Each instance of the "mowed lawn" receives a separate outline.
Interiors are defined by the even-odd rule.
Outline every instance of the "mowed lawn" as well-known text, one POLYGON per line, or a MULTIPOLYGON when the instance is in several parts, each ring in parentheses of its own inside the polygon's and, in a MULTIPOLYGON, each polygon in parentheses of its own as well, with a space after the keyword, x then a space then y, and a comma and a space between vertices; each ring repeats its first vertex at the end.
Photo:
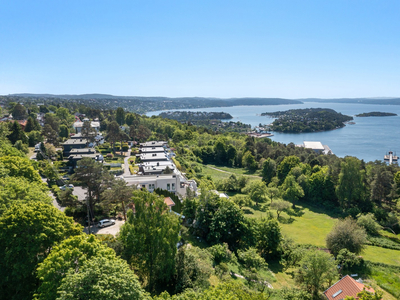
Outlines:
POLYGON ((367 246, 367 247, 361 254, 365 260, 393 265, 400 266, 400 251, 398 250, 389 249, 373 246, 367 246))
POLYGON ((232 175, 230 174, 234 174, 238 177, 243 175, 247 177, 250 181, 255 180, 261 180, 261 178, 257 173, 253 174, 247 174, 247 171, 243 168, 235 168, 223 167, 212 165, 207 165, 199 164, 202 168, 203 169, 202 174, 206 175, 204 176, 210 175, 213 179, 217 181, 223 179, 228 178, 232 175))
MULTIPOLYGON (((296 243, 305 244, 310 244, 322 247, 326 247, 325 239, 327 235, 332 229, 337 220, 325 214, 312 211, 307 208, 303 208, 303 215, 299 217, 291 217, 295 220, 291 223, 286 224, 284 223, 279 223, 282 229, 282 233, 287 236, 292 238, 296 243)), ((364 259, 369 261, 383 263, 391 265, 400 266, 400 251, 373 246, 367 246, 365 250, 361 254, 364 258, 364 259)), ((286 219, 286 215, 282 214, 286 219)))
POLYGON ((296 243, 303 244, 310 244, 322 247, 326 246, 325 240, 327 235, 332 229, 337 220, 325 214, 311 211, 307 208, 304 208, 302 212, 305 213, 299 217, 292 217, 293 221, 294 222, 286 224, 281 222, 282 233, 287 236, 292 238, 296 243))

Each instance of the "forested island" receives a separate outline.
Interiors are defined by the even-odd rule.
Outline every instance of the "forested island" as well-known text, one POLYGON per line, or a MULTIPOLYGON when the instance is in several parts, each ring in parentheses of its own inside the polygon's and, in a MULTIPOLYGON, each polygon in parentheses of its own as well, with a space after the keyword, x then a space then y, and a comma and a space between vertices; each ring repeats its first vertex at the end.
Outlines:
POLYGON ((162 112, 159 116, 163 118, 174 119, 172 120, 183 121, 192 121, 190 122, 205 120, 223 120, 230 119, 234 118, 228 113, 222 112, 206 112, 178 111, 168 111, 166 112, 162 112))
POLYGON ((344 115, 333 110, 334 109, 320 108, 308 108, 306 109, 293 109, 285 111, 270 112, 262 113, 261 116, 268 116, 272 118, 276 118, 270 126, 270 130, 281 132, 292 133, 311 132, 326 131, 344 127, 346 122, 354 119, 350 116, 344 115))
POLYGON ((357 114, 356 117, 371 117, 376 116, 380 117, 389 116, 396 116, 398 115, 394 113, 382 112, 371 112, 367 113, 357 114))

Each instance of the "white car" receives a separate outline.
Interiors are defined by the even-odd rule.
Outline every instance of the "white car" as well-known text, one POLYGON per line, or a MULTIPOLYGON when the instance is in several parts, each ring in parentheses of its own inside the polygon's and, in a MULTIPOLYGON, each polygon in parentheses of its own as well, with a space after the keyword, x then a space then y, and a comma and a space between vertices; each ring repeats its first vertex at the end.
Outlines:
POLYGON ((103 227, 110 226, 115 224, 115 220, 111 219, 106 219, 99 221, 99 222, 97 226, 101 228, 103 227))
POLYGON ((68 188, 73 190, 74 188, 75 187, 71 184, 67 184, 69 185, 64 185, 60 187, 60 190, 64 191, 68 188))

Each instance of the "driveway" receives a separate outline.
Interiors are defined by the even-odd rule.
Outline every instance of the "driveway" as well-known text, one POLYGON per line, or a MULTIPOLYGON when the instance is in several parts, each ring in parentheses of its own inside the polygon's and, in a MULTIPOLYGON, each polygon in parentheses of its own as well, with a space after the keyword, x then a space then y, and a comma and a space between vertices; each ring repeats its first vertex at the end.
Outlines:
POLYGON ((87 192, 86 188, 81 187, 79 186, 75 186, 73 191, 73 195, 77 196, 79 201, 84 201, 86 198, 86 190, 87 192))
POLYGON ((124 159, 124 174, 122 175, 131 175, 129 168, 129 161, 128 161, 131 155, 131 149, 129 149, 127 153, 127 157, 125 158, 124 159))
MULTIPOLYGON (((57 208, 58 209, 63 212, 65 209, 65 207, 60 206, 56 199, 54 195, 51 191, 48 192, 49 196, 54 200, 52 202, 53 206, 57 208)), ((46 185, 47 183, 47 178, 42 177, 42 183, 43 181, 46 185)))
MULTIPOLYGON (((94 227, 92 224, 91 229, 91 233, 94 234, 110 234, 114 236, 120 231, 120 227, 124 224, 125 221, 121 220, 123 221, 116 220, 116 224, 114 225, 102 228, 97 227, 97 223, 94 227)), ((84 233, 88 233, 88 229, 87 225, 84 229, 84 233)))

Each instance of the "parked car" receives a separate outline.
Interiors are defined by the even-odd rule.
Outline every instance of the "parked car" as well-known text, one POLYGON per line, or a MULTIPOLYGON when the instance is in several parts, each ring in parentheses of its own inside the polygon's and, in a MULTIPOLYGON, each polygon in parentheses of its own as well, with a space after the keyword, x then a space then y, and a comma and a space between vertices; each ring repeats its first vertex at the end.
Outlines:
POLYGON ((61 188, 59 189, 64 191, 68 188, 73 190, 74 189, 74 185, 72 184, 67 184, 69 185, 64 185, 60 187, 61 188))
POLYGON ((105 219, 100 221, 99 221, 97 226, 101 228, 103 227, 110 226, 115 224, 115 220, 111 219, 105 219))

